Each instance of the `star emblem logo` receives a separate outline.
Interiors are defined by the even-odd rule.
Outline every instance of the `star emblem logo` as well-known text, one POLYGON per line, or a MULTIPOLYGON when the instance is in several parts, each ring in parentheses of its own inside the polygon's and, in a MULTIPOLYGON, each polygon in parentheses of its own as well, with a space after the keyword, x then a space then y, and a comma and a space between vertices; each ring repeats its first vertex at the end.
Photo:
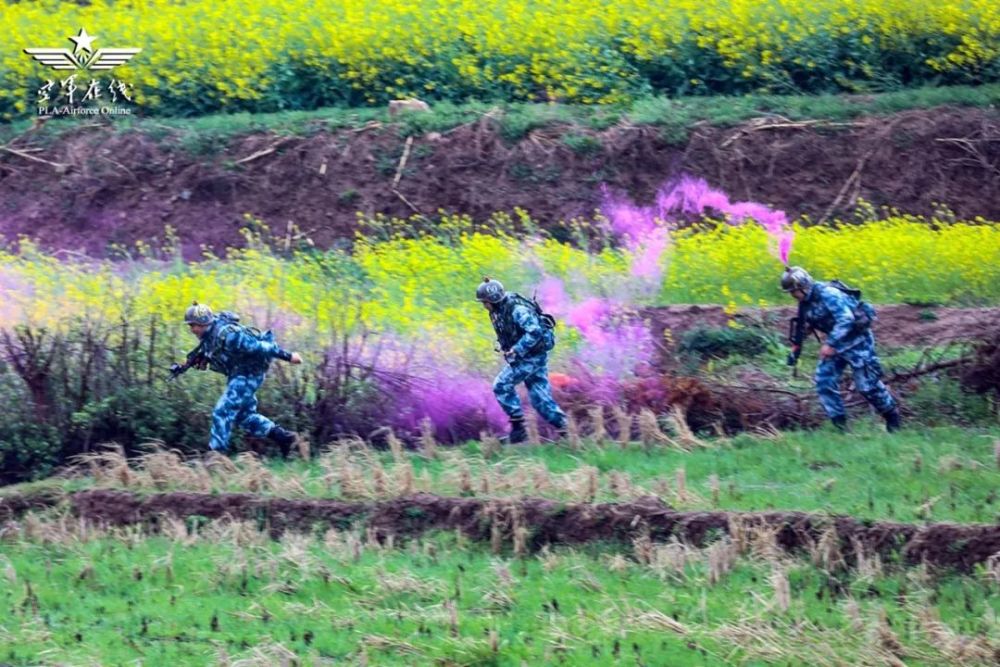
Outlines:
POLYGON ((85 29, 81 28, 81 29, 77 36, 72 36, 68 38, 75 43, 76 47, 73 52, 75 56, 80 50, 84 50, 89 53, 93 52, 92 43, 96 38, 95 36, 88 35, 85 29))
POLYGON ((54 48, 32 48, 24 49, 25 53, 31 56, 37 61, 56 70, 109 70, 124 64, 142 50, 138 48, 107 48, 93 49, 93 43, 98 37, 88 34, 85 29, 81 28, 77 35, 67 38, 75 43, 74 50, 54 48))

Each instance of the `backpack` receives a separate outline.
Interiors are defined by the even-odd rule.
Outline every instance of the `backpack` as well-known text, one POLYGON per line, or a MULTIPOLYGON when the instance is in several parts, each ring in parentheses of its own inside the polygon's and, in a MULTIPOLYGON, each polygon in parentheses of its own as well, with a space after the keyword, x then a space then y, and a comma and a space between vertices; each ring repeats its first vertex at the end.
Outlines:
POLYGON ((240 324, 240 316, 230 311, 222 311, 218 313, 217 317, 223 324, 222 330, 218 339, 220 341, 231 332, 239 331, 247 334, 259 341, 274 342, 274 336, 271 330, 261 332, 258 328, 240 324))
MULTIPOLYGON (((533 309, 542 324, 545 334, 534 352, 539 348, 545 351, 552 350, 555 342, 553 332, 556 325, 555 317, 543 311, 536 298, 529 299, 517 293, 509 292, 507 303, 503 313, 498 314, 494 322, 495 327, 499 326, 504 328, 513 322, 511 314, 516 306, 523 305, 533 309)), ((508 337, 513 335, 510 330, 503 331, 496 329, 502 347, 513 345, 516 340, 512 338, 508 340, 508 337)))
POLYGON ((551 331, 555 329, 556 325, 556 320, 554 316, 543 311, 535 296, 530 299, 517 293, 508 293, 511 300, 508 312, 512 312, 514 307, 518 305, 524 305, 534 310, 540 321, 544 329, 551 331))
POLYGON ((273 342, 273 332, 269 330, 265 332, 261 332, 258 328, 246 325, 239 324, 240 320, 240 316, 230 311, 220 311, 217 316, 225 325, 240 329, 249 334, 255 339, 264 341, 273 342))
POLYGON ((861 290, 848 286, 837 278, 828 282, 830 286, 834 287, 852 298, 856 304, 852 308, 852 312, 855 318, 855 323, 854 327, 856 331, 864 331, 870 328, 877 319, 877 313, 873 306, 863 300, 861 290))
POLYGON ((544 328, 551 330, 555 329, 557 323, 555 317, 550 314, 544 312, 537 300, 537 295, 534 295, 530 300, 524 297, 520 297, 520 295, 515 295, 521 298, 534 309, 540 320, 544 328))

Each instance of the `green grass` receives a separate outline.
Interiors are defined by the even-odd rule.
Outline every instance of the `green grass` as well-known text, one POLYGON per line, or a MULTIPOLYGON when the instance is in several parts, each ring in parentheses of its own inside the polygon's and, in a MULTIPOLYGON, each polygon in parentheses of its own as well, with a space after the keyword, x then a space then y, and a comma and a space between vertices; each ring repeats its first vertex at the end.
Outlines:
MULTIPOLYGON (((707 96, 682 98, 648 97, 626 106, 556 105, 525 103, 492 104, 480 103, 455 104, 442 102, 434 105, 430 113, 404 115, 395 121, 389 117, 386 109, 326 108, 313 111, 220 114, 194 118, 117 118, 112 125, 120 131, 140 131, 159 138, 179 139, 180 145, 195 153, 211 153, 219 149, 233 136, 262 132, 296 136, 360 127, 373 122, 395 126, 405 135, 447 131, 461 125, 476 122, 489 114, 497 120, 502 136, 513 141, 525 136, 533 129, 559 125, 580 129, 603 130, 622 122, 659 127, 665 137, 680 144, 685 142, 692 125, 701 122, 728 127, 754 117, 767 115, 795 120, 814 119, 832 121, 844 121, 864 115, 882 114, 947 105, 995 108, 1000 100, 1000 83, 974 87, 965 86, 931 87, 868 95, 786 95, 707 96)), ((40 141, 52 141, 80 126, 77 121, 60 119, 48 122, 35 136, 40 141)), ((0 126, 0 142, 5 142, 27 130, 32 121, 20 121, 0 126)))
POLYGON ((446 533, 392 548, 367 545, 361 535, 289 536, 277 543, 262 539, 252 529, 210 525, 196 535, 179 528, 172 537, 119 536, 88 539, 68 534, 48 544, 24 540, 5 546, 0 562, 7 574, 0 581, 0 661, 16 666, 45 663, 120 665, 211 665, 242 657, 264 666, 294 655, 312 665, 357 664, 364 653, 370 665, 668 664, 673 665, 769 664, 780 656, 782 664, 831 664, 829 654, 844 664, 868 664, 866 656, 877 655, 879 616, 884 613, 913 665, 949 665, 948 643, 934 643, 918 613, 926 608, 946 621, 948 631, 996 642, 1000 599, 986 580, 954 576, 928 578, 918 570, 862 574, 824 571, 803 561, 739 558, 716 584, 708 580, 707 553, 679 546, 659 547, 650 558, 627 558, 599 546, 578 550, 559 549, 521 559, 462 544, 446 533), (784 611, 772 577, 788 576, 789 604, 784 611), (782 642, 765 650, 756 640, 775 632, 782 642))
MULTIPOLYGON (((268 665, 293 656, 305 665, 359 664, 396 665, 644 664, 648 665, 883 664, 889 646, 910 665, 956 665, 958 645, 977 647, 979 658, 965 658, 967 665, 988 664, 1000 643, 998 581, 984 566, 966 576, 880 563, 849 572, 807 556, 768 555, 767 550, 726 551, 735 559, 731 570, 712 565, 711 546, 592 544, 517 557, 508 541, 495 551, 450 533, 379 546, 358 529, 289 535, 272 542, 252 523, 166 522, 157 537, 135 528, 103 530, 47 513, 5 527, 0 563, 0 662, 20 667, 38 664, 219 664, 268 665), (783 611, 780 581, 787 576, 790 602, 783 611)), ((689 452, 611 443, 513 448, 484 459, 479 443, 439 452, 436 460, 405 452, 397 463, 390 452, 341 448, 311 461, 271 462, 265 467, 240 457, 235 470, 212 475, 212 491, 246 490, 251 481, 269 495, 368 498, 393 496, 403 469, 412 465, 419 490, 460 495, 464 476, 476 495, 583 499, 584 480, 593 470, 599 478, 597 501, 622 500, 654 492, 678 508, 781 509, 842 513, 875 520, 989 522, 1000 519, 997 498, 1000 476, 993 449, 1000 429, 913 428, 892 436, 860 421, 854 435, 842 436, 826 431, 787 433, 776 439, 742 436, 689 452), (340 484, 347 466, 356 477, 350 494, 340 484), (381 475, 387 490, 376 495, 373 480, 381 475), (719 499, 712 499, 712 475, 718 477, 719 499)), ((108 479, 74 478, 6 488, 5 493, 113 485, 108 479)), ((174 481, 156 488, 139 464, 130 488, 143 492, 195 487, 174 481)), ((173 478, 166 455, 143 461, 173 478)), ((122 461, 109 456, 109 476, 122 461)))
MULTIPOLYGON (((839 435, 826 427, 817 431, 789 432, 774 440, 744 434, 725 441, 707 439, 705 447, 688 452, 662 447, 647 449, 635 442, 625 448, 615 443, 584 442, 578 450, 564 444, 503 449, 499 455, 484 457, 479 442, 440 452, 437 460, 410 453, 398 464, 388 452, 336 450, 317 461, 271 461, 266 469, 238 458, 239 471, 212 474, 212 492, 259 490, 268 495, 354 499, 395 496, 405 468, 413 467, 416 490, 453 496, 471 492, 494 496, 536 496, 575 501, 586 499, 586 478, 592 468, 598 479, 596 502, 625 500, 648 494, 659 495, 679 509, 792 510, 846 514, 865 519, 917 522, 925 521, 1000 522, 1000 470, 995 462, 994 444, 1000 437, 1000 428, 911 427, 898 434, 886 435, 879 419, 856 419, 853 434, 839 435), (345 465, 359 482, 352 490, 342 484, 345 465), (678 471, 684 469, 685 492, 678 491, 678 471), (375 474, 383 475, 385 491, 377 491, 375 474), (712 476, 718 479, 718 503, 713 499, 712 476)), ((143 491, 201 489, 178 481, 156 484, 140 471, 131 487, 143 491)), ((100 481, 85 476, 60 482, 68 491, 98 486, 121 486, 113 471, 100 481)), ((37 484, 7 487, 5 494, 37 489, 37 484)))
MULTIPOLYGON (((868 519, 920 521, 1000 522, 998 498, 1000 471, 993 460, 993 443, 1000 435, 998 429, 920 428, 889 436, 874 421, 854 423, 855 433, 844 436, 829 431, 789 433, 774 441, 744 435, 691 453, 667 449, 646 450, 636 444, 624 450, 617 445, 587 446, 577 452, 566 447, 546 446, 505 451, 501 461, 482 459, 477 443, 466 446, 460 458, 430 462, 414 459, 418 479, 427 471, 432 481, 427 490, 450 495, 459 493, 455 470, 464 461, 478 490, 485 471, 499 478, 517 479, 519 466, 544 465, 554 478, 552 491, 532 493, 535 483, 529 476, 524 489, 512 488, 512 493, 582 500, 573 487, 588 466, 596 468, 600 476, 597 501, 618 500, 610 485, 611 472, 625 473, 638 488, 633 494, 658 493, 677 507, 703 510, 715 506, 711 499, 710 476, 720 479, 719 508, 751 511, 777 509, 840 513, 868 519), (684 468, 688 498, 677 498, 677 470, 684 468), (929 512, 921 511, 921 506, 936 498, 929 512)), ((299 476, 319 494, 323 493, 315 468, 298 461, 287 467, 278 466, 279 473, 299 476)), ((392 475, 392 460, 383 454, 383 463, 392 475)), ((504 495, 498 484, 494 483, 494 493, 504 495)))

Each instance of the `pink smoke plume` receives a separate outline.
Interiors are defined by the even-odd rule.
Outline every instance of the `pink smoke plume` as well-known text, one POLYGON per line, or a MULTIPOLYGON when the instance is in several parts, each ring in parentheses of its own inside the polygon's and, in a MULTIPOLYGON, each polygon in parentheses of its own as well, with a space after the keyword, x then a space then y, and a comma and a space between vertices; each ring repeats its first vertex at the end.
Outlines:
POLYGON ((627 303, 589 295, 579 302, 574 302, 567 293, 563 280, 547 275, 537 287, 537 296, 545 310, 560 318, 566 325, 575 328, 581 335, 584 345, 575 355, 574 366, 589 368, 594 377, 619 378, 626 376, 639 364, 648 363, 653 353, 653 345, 646 326, 636 321, 627 303))
POLYGON ((614 310, 614 304, 607 300, 589 296, 579 303, 574 303, 566 292, 563 280, 547 275, 538 287, 537 292, 539 300, 549 312, 564 320, 566 324, 577 329, 588 344, 595 345, 606 345, 610 336, 601 325, 614 310))
POLYGON ((610 223, 611 231, 622 239, 626 247, 635 254, 632 266, 632 275, 638 277, 657 278, 661 275, 660 262, 669 242, 669 229, 684 218, 697 218, 714 212, 723 214, 730 224, 743 224, 749 219, 763 226, 775 242, 773 251, 782 264, 787 264, 794 236, 785 213, 756 202, 732 202, 723 191, 713 188, 703 179, 683 175, 664 184, 657 193, 654 204, 647 206, 636 205, 624 197, 613 195, 606 186, 602 186, 603 202, 602 210, 610 223))
POLYGON ((638 368, 648 366, 655 347, 647 329, 634 314, 637 303, 659 287, 662 274, 662 259, 669 247, 671 230, 680 222, 713 214, 722 214, 731 225, 743 224, 749 219, 763 226, 774 241, 771 251, 786 265, 794 238, 785 213, 755 202, 732 202, 725 193, 708 185, 704 180, 685 175, 666 183, 660 188, 652 205, 640 206, 621 196, 613 196, 606 186, 602 186, 603 202, 602 210, 609 223, 611 231, 632 254, 631 276, 637 280, 615 299, 583 294, 579 300, 570 298, 563 280, 545 274, 537 289, 537 294, 544 307, 580 333, 584 344, 572 361, 578 372, 585 367, 592 383, 617 382, 638 368))
POLYGON ((460 368, 448 354, 384 333, 374 345, 365 346, 355 341, 353 350, 348 346, 349 361, 374 370, 373 379, 386 390, 385 405, 391 415, 388 424, 402 433, 413 435, 419 432, 420 422, 425 418, 430 418, 436 439, 443 442, 455 442, 478 438, 481 430, 502 431, 508 420, 494 398, 492 390, 492 378, 472 374, 460 368))

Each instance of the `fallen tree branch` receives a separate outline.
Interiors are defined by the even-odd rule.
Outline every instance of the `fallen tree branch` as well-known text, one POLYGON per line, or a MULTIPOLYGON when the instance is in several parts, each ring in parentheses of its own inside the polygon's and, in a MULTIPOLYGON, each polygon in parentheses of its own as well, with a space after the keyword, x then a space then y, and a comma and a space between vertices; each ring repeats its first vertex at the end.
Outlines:
POLYGON ((831 122, 819 120, 792 121, 787 119, 783 122, 775 122, 763 124, 752 125, 741 127, 731 136, 720 145, 720 148, 726 148, 736 141, 752 133, 765 130, 792 129, 803 129, 815 127, 823 127, 827 128, 836 127, 855 127, 861 124, 854 122, 831 122))
POLYGON ((843 185, 834 199, 819 219, 817 224, 821 224, 826 221, 833 212, 837 209, 846 193, 854 186, 860 183, 860 175, 867 161, 874 152, 874 147, 860 158, 855 168, 843 185))
MULTIPOLYGON (((821 224, 827 220, 840 204, 842 199, 853 186, 860 190, 860 177, 865 165, 882 142, 878 141, 860 158, 854 170, 844 184, 831 204, 817 222, 817 224, 821 224)), ((890 122, 880 134, 882 138, 886 138, 894 129, 899 124, 899 119, 890 122)))
POLYGON ((971 361, 971 357, 960 357, 960 358, 947 361, 939 362, 921 368, 917 368, 910 371, 901 373, 897 372, 884 380, 887 382, 895 382, 913 379, 913 378, 965 364, 971 361))
MULTIPOLYGON (((971 362, 971 357, 961 357, 961 358, 935 363, 904 372, 895 372, 883 380, 886 382, 897 382, 911 379, 971 362)), ((807 399, 811 397, 811 392, 798 392, 774 387, 760 386, 752 386, 737 384, 710 383, 708 387, 714 389, 727 389, 750 392, 760 392, 785 395, 798 399, 807 399)))
POLYGON ((400 181, 409 156, 413 141, 413 135, 407 137, 402 154, 395 173, 391 188, 395 192, 400 181))
POLYGON ((0 147, 0 149, 6 152, 22 158, 28 160, 48 165, 54 168, 57 173, 63 174, 69 169, 69 165, 62 163, 53 162, 45 159, 34 156, 22 150, 11 148, 5 145, 0 147))
POLYGON ((751 387, 751 386, 736 384, 720 384, 712 383, 707 386, 711 388, 730 389, 751 392, 759 392, 772 393, 790 396, 797 399, 804 399, 809 397, 809 394, 771 387, 761 386, 751 387))
POLYGON ((969 156, 973 163, 1000 176, 1000 167, 992 163, 980 150, 978 146, 981 143, 985 143, 1000 142, 1000 137, 983 137, 975 139, 967 138, 935 138, 935 142, 954 144, 969 156))
POLYGON ((383 126, 381 122, 373 120, 368 122, 361 127, 349 131, 356 134, 365 132, 371 130, 375 129, 379 129, 383 126))
POLYGON ((412 210, 419 215, 423 216, 422 212, 403 195, 402 193, 395 189, 391 191, 398 197, 412 210))
POLYGON ((273 153, 281 146, 292 139, 289 137, 284 137, 274 143, 270 147, 258 151, 250 155, 235 161, 234 164, 244 164, 273 153))

